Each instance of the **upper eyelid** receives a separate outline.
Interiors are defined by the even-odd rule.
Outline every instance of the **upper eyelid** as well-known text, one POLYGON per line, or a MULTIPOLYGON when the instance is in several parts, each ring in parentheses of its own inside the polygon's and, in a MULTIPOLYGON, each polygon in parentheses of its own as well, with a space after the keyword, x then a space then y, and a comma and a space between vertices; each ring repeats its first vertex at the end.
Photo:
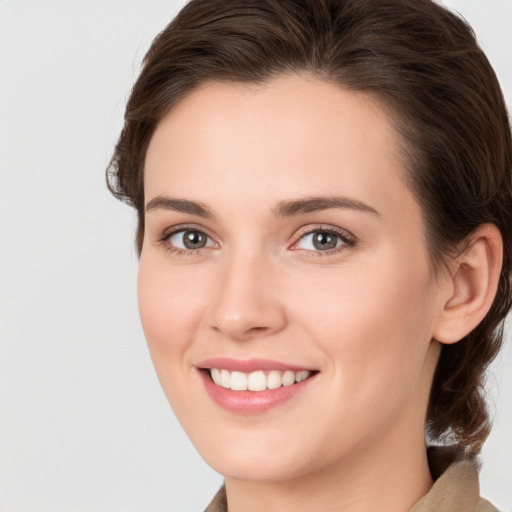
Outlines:
POLYGON ((302 237, 309 234, 317 232, 329 232, 355 241, 356 237, 349 231, 343 228, 337 226, 331 225, 325 225, 310 225, 304 226, 295 232, 296 241, 302 237))
POLYGON ((216 238, 211 232, 211 231, 203 226, 196 225, 192 223, 186 223, 184 224, 180 224, 169 227, 164 230, 161 235, 159 239, 166 239, 173 235, 182 231, 197 231, 203 233, 213 240, 216 240, 216 238))

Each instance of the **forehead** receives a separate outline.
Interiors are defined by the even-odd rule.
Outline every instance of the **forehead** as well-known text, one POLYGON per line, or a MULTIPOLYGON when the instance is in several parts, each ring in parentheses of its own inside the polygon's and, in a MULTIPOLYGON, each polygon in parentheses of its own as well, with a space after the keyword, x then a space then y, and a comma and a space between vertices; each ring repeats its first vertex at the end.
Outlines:
POLYGON ((351 196, 363 201, 380 203, 384 194, 388 201, 398 201, 409 192, 402 179, 405 173, 398 136, 380 102, 369 94, 345 90, 337 85, 307 76, 287 75, 256 85, 210 82, 198 87, 176 105, 159 123, 148 149, 145 170, 145 192, 147 201, 156 195, 165 193, 203 201, 220 193, 236 202, 287 199, 294 196, 336 194, 351 196))

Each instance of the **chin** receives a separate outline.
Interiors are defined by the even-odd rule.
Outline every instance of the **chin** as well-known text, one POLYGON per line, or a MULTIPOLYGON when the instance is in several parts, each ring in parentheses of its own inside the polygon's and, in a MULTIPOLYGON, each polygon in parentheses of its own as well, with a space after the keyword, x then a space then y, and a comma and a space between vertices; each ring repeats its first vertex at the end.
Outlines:
POLYGON ((276 460, 268 460, 248 461, 239 460, 235 461, 229 460, 216 461, 210 465, 213 469, 226 478, 242 481, 276 483, 291 480, 300 476, 302 472, 288 464, 284 464, 276 463, 276 460))
POLYGON ((307 458, 301 449, 298 456, 296 451, 281 445, 280 449, 269 445, 265 446, 259 441, 249 442, 243 445, 230 444, 224 447, 222 443, 216 444, 220 449, 211 450, 211 444, 205 451, 198 447, 199 453, 210 467, 226 478, 234 479, 242 481, 281 482, 298 477, 306 471, 307 465, 307 458))

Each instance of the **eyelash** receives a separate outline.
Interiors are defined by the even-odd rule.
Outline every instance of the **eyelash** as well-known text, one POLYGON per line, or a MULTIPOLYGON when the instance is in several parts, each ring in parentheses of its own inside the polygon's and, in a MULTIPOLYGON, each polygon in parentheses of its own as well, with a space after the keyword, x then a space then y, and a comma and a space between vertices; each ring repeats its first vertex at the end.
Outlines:
MULTIPOLYGON (((309 254, 319 258, 331 256, 338 253, 351 248, 357 244, 357 240, 353 235, 346 231, 331 225, 327 226, 320 225, 298 234, 296 241, 291 246, 291 250, 301 250, 292 248, 307 236, 316 233, 324 233, 333 235, 343 242, 341 246, 331 249, 323 251, 317 250, 303 250, 309 254)), ((170 245, 169 241, 171 237, 179 233, 188 231, 201 233, 211 240, 214 240, 201 228, 194 226, 181 225, 176 227, 169 232, 165 232, 157 241, 170 253, 180 256, 193 257, 198 255, 203 248, 195 249, 183 249, 170 245)))
POLYGON ((318 250, 305 250, 308 254, 319 258, 332 256, 353 247, 357 244, 357 239, 352 234, 345 230, 332 226, 318 225, 311 229, 311 228, 299 234, 296 241, 292 245, 292 249, 293 250, 301 250, 293 248, 296 245, 307 236, 316 233, 322 233, 332 235, 338 238, 343 243, 338 247, 324 251, 318 250))

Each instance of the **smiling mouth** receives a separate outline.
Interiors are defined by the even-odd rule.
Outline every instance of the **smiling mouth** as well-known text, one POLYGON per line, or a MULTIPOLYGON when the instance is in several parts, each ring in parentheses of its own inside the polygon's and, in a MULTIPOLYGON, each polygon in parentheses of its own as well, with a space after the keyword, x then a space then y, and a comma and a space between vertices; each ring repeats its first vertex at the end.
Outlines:
POLYGON ((301 382, 311 377, 315 372, 304 370, 295 371, 289 370, 284 371, 276 370, 265 371, 259 370, 248 373, 237 371, 230 371, 226 369, 218 368, 205 369, 210 378, 217 386, 236 391, 252 391, 256 392, 261 391, 277 389, 281 387, 287 387, 301 382))

